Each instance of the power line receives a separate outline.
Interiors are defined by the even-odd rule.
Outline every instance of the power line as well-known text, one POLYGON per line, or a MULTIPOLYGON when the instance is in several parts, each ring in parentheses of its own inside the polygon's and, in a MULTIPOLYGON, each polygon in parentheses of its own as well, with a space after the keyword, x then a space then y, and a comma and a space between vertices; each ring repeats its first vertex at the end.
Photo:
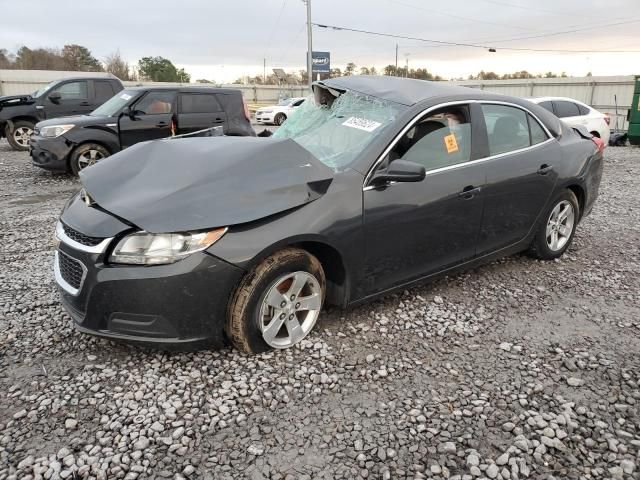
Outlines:
POLYGON ((425 8, 420 6, 404 2, 400 0, 387 0, 388 2, 419 10, 426 11, 433 14, 445 16, 456 19, 485 24, 495 26, 503 27, 520 30, 528 30, 530 31, 534 29, 518 26, 502 23, 462 16, 429 8, 425 8))
POLYGON ((273 38, 273 36, 279 26, 279 25, 287 0, 283 0, 278 16, 270 35, 267 43, 265 49, 263 57, 267 58, 266 57, 271 45, 271 42, 273 38))
MULTIPOLYGON (((337 26, 325 24, 314 23, 312 25, 322 28, 347 31, 385 37, 425 42, 443 46, 454 46, 478 48, 489 50, 494 48, 490 46, 471 43, 457 42, 429 39, 393 34, 337 26)), ((640 53, 640 50, 577 50, 555 49, 540 49, 528 48, 506 47, 500 47, 501 50, 518 51, 547 52, 574 53, 640 53)), ((635 23, 640 20, 634 20, 635 23)))
POLYGON ((501 1, 495 0, 480 0, 485 2, 500 6, 504 6, 512 8, 535 12, 540 12, 547 13, 555 15, 569 15, 575 17, 590 18, 595 19, 598 18, 593 16, 587 15, 582 15, 574 11, 572 12, 563 12, 545 9, 537 7, 529 7, 523 6, 501 1))

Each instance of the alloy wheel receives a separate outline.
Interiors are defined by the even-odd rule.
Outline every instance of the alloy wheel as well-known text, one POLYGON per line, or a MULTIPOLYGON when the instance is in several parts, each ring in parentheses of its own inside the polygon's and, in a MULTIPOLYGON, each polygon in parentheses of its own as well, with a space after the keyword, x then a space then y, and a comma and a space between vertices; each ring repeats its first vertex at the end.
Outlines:
POLYGON ((315 276, 307 272, 298 271, 283 275, 276 280, 267 291, 262 303, 260 311, 260 326, 264 340, 270 347, 280 349, 287 348, 297 343, 305 337, 313 328, 319 315, 322 303, 322 291, 319 283, 315 276))
POLYGON ((101 152, 95 149, 90 149, 78 156, 78 170, 81 170, 96 163, 98 161, 105 157, 101 152))
POLYGON ((14 129, 13 136, 15 142, 23 148, 27 148, 29 145, 30 136, 32 135, 33 131, 30 127, 19 127, 14 129))
POLYGON ((573 205, 568 200, 563 200, 556 205, 549 216, 546 229, 546 240, 548 248, 554 252, 561 250, 567 243, 572 235, 575 219, 575 213, 573 205))

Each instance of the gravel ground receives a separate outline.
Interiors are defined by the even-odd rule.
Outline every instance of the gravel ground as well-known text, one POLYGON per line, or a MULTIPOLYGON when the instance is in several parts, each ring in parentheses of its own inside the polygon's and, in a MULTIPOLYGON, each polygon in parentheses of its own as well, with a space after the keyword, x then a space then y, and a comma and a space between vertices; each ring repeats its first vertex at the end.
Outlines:
POLYGON ((121 345, 76 333, 58 302, 51 272, 53 225, 65 200, 78 185, 73 178, 38 171, 29 165, 26 154, 12 152, 3 141, 0 150, 0 479, 57 478, 351 479, 358 478, 640 479, 640 211, 639 207, 640 149, 608 149, 604 180, 594 213, 581 224, 571 250, 557 262, 538 262, 519 255, 349 310, 325 312, 315 333, 297 349, 247 357, 230 350, 170 354, 121 345))

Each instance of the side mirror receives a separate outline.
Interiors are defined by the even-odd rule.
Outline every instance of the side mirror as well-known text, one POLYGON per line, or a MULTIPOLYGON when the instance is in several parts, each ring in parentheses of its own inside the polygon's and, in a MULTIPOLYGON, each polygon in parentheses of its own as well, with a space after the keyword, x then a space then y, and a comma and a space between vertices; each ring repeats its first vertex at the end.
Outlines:
POLYGON ((132 109, 131 106, 125 106, 122 112, 123 115, 128 116, 131 120, 135 120, 136 116, 135 115, 135 109, 132 109))
POLYGON ((376 186, 391 182, 417 182, 422 181, 426 175, 425 167, 420 164, 404 160, 396 160, 391 162, 387 168, 376 173, 372 179, 371 185, 376 186))
POLYGON ((62 98, 60 93, 58 91, 54 91, 48 95, 49 100, 53 103, 58 104, 61 98, 62 98))

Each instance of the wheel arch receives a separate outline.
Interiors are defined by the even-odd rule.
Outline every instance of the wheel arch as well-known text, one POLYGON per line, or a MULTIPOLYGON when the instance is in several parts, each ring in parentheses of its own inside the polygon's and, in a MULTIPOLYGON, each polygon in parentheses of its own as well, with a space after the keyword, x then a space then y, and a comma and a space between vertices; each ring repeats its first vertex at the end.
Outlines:
POLYGON ((579 211, 579 219, 582 218, 586 201, 586 195, 583 186, 577 183, 572 183, 568 185, 567 184, 566 188, 574 193, 578 201, 579 211))
POLYGON ((249 271, 259 264, 265 259, 275 253, 283 249, 292 247, 304 250, 317 258, 321 264, 324 271, 327 283, 326 299, 326 303, 339 306, 346 306, 349 298, 349 272, 341 252, 322 237, 310 236, 303 236, 286 239, 276 243, 264 249, 257 255, 244 268, 249 271))

